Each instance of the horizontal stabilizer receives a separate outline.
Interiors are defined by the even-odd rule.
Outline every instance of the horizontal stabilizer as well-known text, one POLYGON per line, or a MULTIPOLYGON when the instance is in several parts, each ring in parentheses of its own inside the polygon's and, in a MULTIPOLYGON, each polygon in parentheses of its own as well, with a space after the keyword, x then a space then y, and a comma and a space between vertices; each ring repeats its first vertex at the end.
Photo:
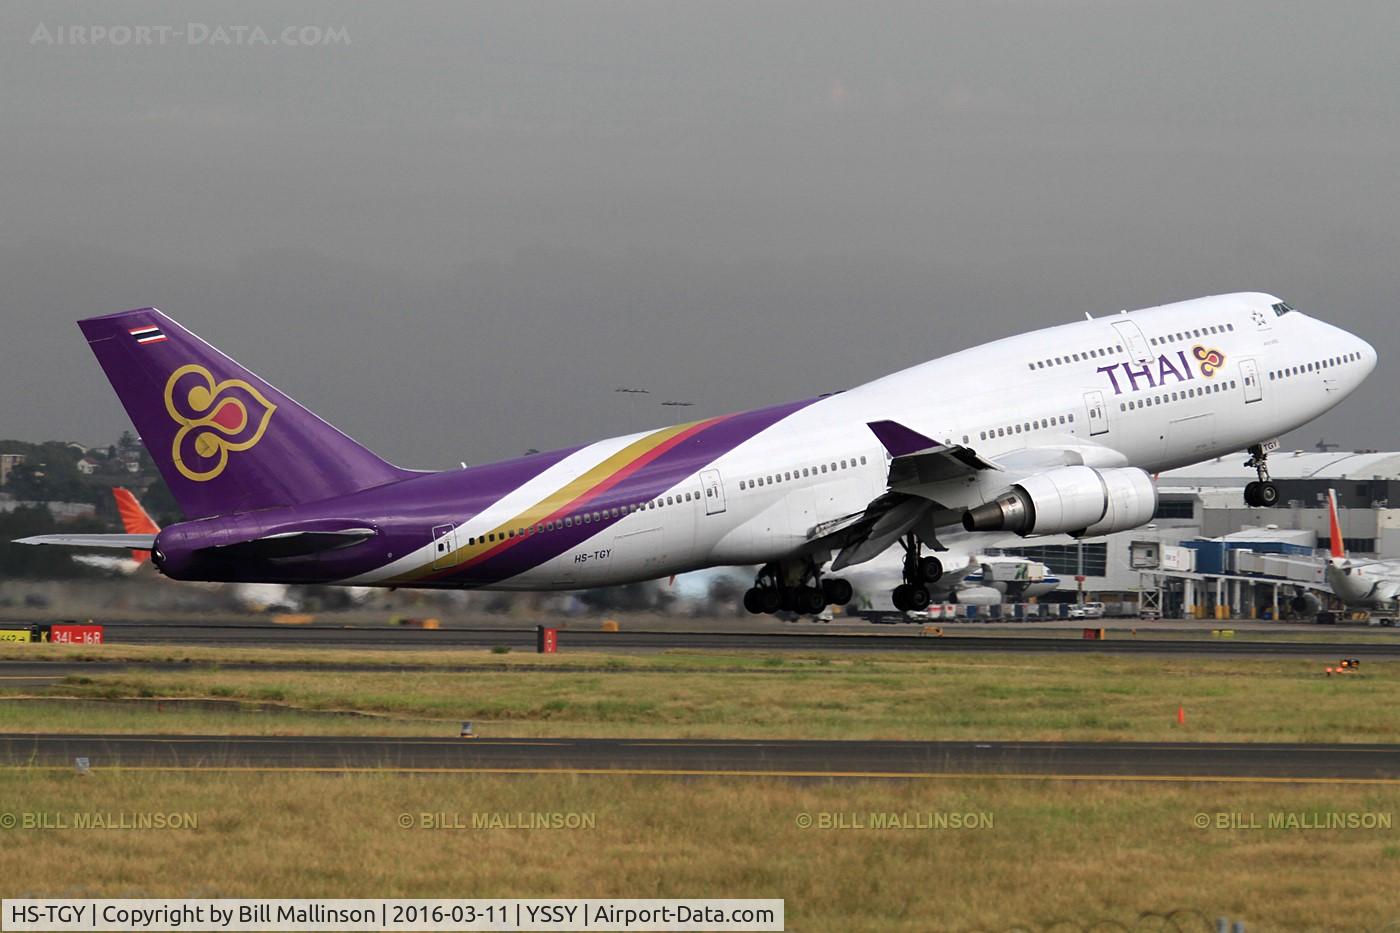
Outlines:
POLYGON ((93 548, 107 548, 125 550, 151 550, 154 546, 156 534, 56 534, 34 536, 16 540, 12 543, 32 545, 52 545, 93 548))
POLYGON ((362 527, 328 531, 292 531, 273 534, 250 540, 200 549, 202 553, 221 558, 267 560, 299 557, 354 546, 376 535, 375 529, 362 527))

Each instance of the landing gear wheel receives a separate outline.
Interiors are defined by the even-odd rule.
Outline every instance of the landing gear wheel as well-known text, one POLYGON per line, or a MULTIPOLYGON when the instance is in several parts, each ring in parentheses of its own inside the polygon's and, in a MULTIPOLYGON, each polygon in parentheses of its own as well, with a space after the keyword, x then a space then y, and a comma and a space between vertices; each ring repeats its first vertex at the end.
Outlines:
POLYGON ((839 606, 845 606, 850 602, 853 596, 853 587, 847 580, 837 578, 823 580, 821 586, 822 592, 827 603, 839 606))
POLYGON ((761 614, 765 612, 764 605, 764 590, 754 586, 745 592, 743 598, 743 606, 746 611, 752 614, 761 614))
POLYGON ((895 608, 903 612, 914 611, 921 611, 927 608, 931 601, 930 593, 927 588, 921 585, 907 584, 902 584, 893 590, 891 598, 895 608))
POLYGON ((1252 507, 1274 507, 1280 499, 1277 487, 1271 482, 1267 466, 1268 455, 1265 451, 1263 443, 1249 447, 1250 459, 1243 465, 1255 469, 1258 479, 1245 487, 1244 496, 1246 504, 1252 507))
POLYGON ((814 587, 802 587, 794 592, 795 611, 801 614, 816 615, 821 613, 826 607, 826 601, 821 590, 814 587))
POLYGON ((780 593, 775 588, 764 588, 760 590, 761 594, 760 602, 761 612, 768 614, 774 614, 780 610, 782 602, 780 593))
POLYGON ((920 559, 918 563, 918 574, 921 581, 926 584, 935 582, 942 576, 944 569, 941 561, 936 556, 928 556, 920 559))

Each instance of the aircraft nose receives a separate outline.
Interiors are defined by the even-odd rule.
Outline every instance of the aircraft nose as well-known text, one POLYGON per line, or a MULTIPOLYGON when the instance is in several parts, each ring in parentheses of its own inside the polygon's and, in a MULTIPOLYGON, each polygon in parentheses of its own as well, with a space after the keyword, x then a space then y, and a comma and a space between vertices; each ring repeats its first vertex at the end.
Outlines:
POLYGON ((1376 350, 1365 340, 1357 338, 1357 341, 1362 362, 1366 365, 1366 370, 1368 374, 1374 370, 1378 361, 1378 355, 1376 350))

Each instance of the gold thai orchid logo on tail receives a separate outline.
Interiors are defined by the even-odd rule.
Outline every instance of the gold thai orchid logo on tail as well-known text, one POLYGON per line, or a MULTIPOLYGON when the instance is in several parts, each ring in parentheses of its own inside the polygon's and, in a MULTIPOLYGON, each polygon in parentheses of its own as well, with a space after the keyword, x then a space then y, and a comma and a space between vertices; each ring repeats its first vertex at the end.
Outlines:
POLYGON ((219 476, 226 467, 231 453, 250 449, 262 439, 276 406, 245 380, 235 379, 216 381, 208 369, 194 363, 179 368, 168 378, 164 393, 165 406, 170 417, 181 426, 172 440, 172 460, 181 474, 192 481, 203 482, 219 476))

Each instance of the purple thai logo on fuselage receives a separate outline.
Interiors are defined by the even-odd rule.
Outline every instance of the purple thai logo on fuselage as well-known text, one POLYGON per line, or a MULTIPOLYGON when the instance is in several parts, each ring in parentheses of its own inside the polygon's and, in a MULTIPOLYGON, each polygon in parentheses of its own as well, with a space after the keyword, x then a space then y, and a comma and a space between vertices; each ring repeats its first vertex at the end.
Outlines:
MULTIPOLYGON (((1180 350, 1172 354, 1160 354, 1155 361, 1146 362, 1140 366, 1127 362, 1098 367, 1097 371, 1107 376, 1116 396, 1128 392, 1161 387, 1167 383, 1169 379, 1179 383, 1195 380, 1197 375, 1185 350, 1180 350)), ((1219 350, 1198 345, 1192 348, 1192 355, 1199 362, 1200 376, 1204 378, 1213 378, 1216 372, 1224 366, 1225 355, 1219 350)))

